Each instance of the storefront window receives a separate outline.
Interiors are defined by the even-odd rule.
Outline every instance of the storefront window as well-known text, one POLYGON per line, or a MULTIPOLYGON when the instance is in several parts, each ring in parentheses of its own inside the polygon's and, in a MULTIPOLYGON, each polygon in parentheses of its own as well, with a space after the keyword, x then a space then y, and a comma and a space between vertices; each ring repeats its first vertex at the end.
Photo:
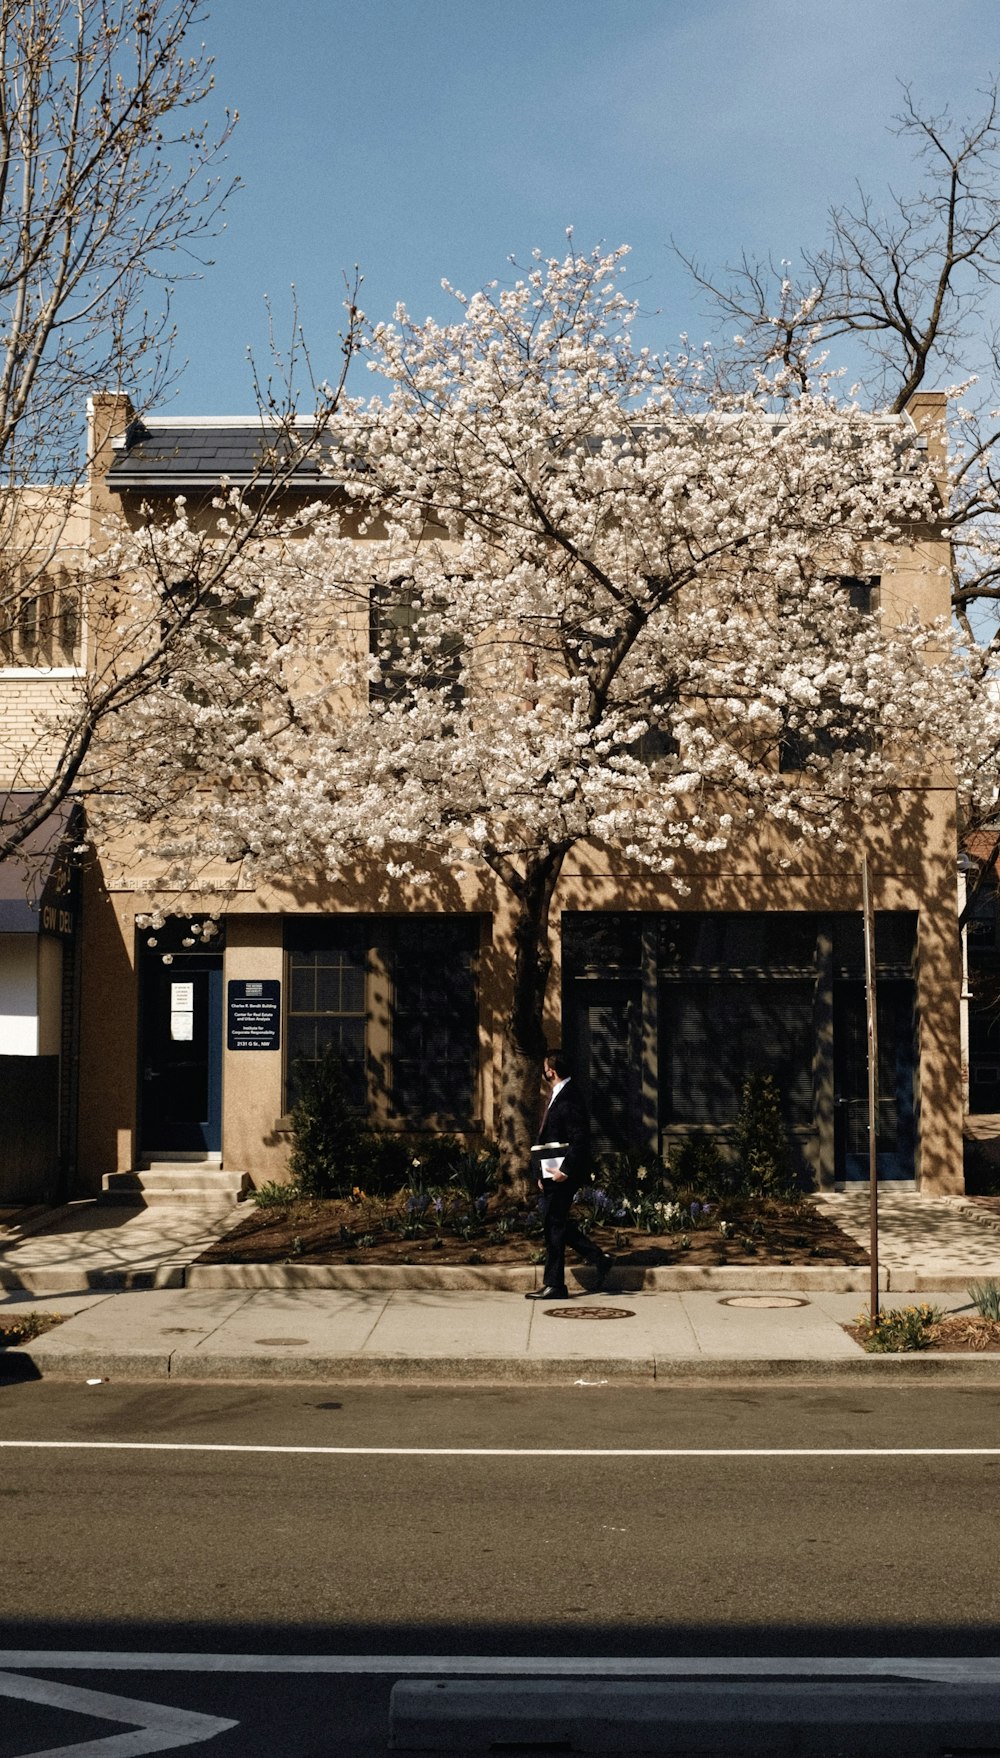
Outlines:
POLYGON ((474 1116, 478 1044, 478 1003, 476 973, 478 946, 478 918, 444 918, 429 920, 412 919, 395 923, 392 1065, 392 1098, 394 1110, 403 1117, 466 1128, 474 1116))
MULTIPOLYGON (((754 1072, 775 1079, 786 1124, 799 1148, 840 1177, 864 1176, 858 1144, 867 1133, 867 1078, 864 997, 864 948, 860 913, 684 911, 645 913, 567 912, 563 918, 564 1038, 588 1095, 596 1135, 602 1146, 661 1150, 684 1133, 707 1128, 729 1137, 736 1122, 744 1080, 754 1072)), ((917 1027, 915 1008, 916 913, 879 911, 876 920, 876 957, 879 994, 879 1175, 913 1176, 917 1027)))
POLYGON ((288 1104, 294 1101, 295 1066, 298 1060, 316 1061, 331 1044, 339 1054, 350 1101, 373 1121, 467 1129, 475 1119, 478 1063, 478 917, 395 917, 343 916, 291 921, 286 926, 288 1012, 286 1030, 288 1053, 288 1104), (373 1101, 376 1093, 385 1099, 381 1108, 373 1101))
POLYGON ((367 1106, 366 1049, 367 1002, 366 997, 367 938, 362 921, 349 918, 326 918, 288 926, 288 1012, 286 1035, 290 1103, 294 1102, 295 1066, 301 1060, 315 1063, 330 1045, 338 1052, 350 1101, 362 1111, 367 1106))
POLYGON ((813 1114, 813 984, 808 982, 727 981, 666 983, 661 992, 661 1040, 667 1055, 665 1107, 670 1124, 734 1125, 738 1114, 743 1083, 752 1072, 765 1071, 775 1079, 786 1121, 791 1126, 809 1127, 813 1114))

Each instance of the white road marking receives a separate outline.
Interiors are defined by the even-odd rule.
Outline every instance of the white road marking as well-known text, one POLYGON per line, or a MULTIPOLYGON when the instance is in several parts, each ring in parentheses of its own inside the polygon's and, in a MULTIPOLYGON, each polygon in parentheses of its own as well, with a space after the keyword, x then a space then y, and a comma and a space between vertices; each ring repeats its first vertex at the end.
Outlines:
MULTIPOLYGON (((202 1742, 239 1725, 236 1721, 49 1681, 27 1678, 10 1673, 0 1673, 0 1695, 108 1721, 130 1724, 132 1731, 30 1753, 32 1758, 139 1758, 143 1755, 166 1752, 202 1742)), ((46 1664, 55 1665, 54 1656, 46 1664)))
POLYGON ((434 1447, 211 1443, 2 1439, 0 1449, 268 1455, 511 1458, 665 1458, 811 1458, 1000 1457, 1000 1446, 958 1447, 952 1446, 910 1447, 670 1447, 648 1448, 610 1447, 434 1447))
MULTIPOLYGON (((513 1656, 322 1654, 240 1654, 17 1650, 0 1651, 0 1665, 10 1672, 44 1670, 128 1671, 224 1674, 411 1675, 683 1678, 727 1676, 756 1677, 906 1678, 956 1684, 1000 1685, 1000 1656, 951 1658, 837 1657, 687 1657, 513 1656)), ((132 1709, 153 1710, 154 1705, 132 1704, 132 1709)), ((159 1714, 179 1716, 184 1712, 161 1710, 159 1714)), ((126 1699, 108 1698, 107 1702, 122 1704, 126 1699)), ((51 1758, 34 1753, 31 1758, 51 1758)))

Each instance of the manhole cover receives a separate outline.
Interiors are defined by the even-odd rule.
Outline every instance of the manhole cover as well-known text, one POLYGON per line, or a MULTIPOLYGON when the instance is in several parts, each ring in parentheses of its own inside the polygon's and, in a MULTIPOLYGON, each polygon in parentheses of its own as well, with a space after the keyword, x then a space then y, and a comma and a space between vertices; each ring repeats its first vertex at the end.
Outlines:
POLYGON ((720 1304, 742 1308, 789 1308, 807 1306, 809 1300, 791 1295, 773 1294, 746 1294, 721 1298, 720 1304))
POLYGON ((259 1339, 254 1340, 256 1344, 263 1346, 304 1346, 309 1340, 284 1336, 259 1339))
POLYGON ((564 1307, 560 1306, 552 1309, 545 1309, 545 1315, 565 1319, 590 1320, 605 1320, 624 1319, 635 1315, 632 1310, 605 1306, 572 1306, 564 1307))

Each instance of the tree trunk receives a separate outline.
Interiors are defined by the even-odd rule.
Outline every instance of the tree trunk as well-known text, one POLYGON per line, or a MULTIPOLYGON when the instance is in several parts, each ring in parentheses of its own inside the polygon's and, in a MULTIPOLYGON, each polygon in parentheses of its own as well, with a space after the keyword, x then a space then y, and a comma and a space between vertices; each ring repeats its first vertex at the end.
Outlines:
POLYGON ((552 896, 566 850, 558 847, 530 863, 518 892, 513 920, 514 974, 510 1008, 503 1036, 499 1128, 502 1181, 512 1195, 529 1199, 535 1192, 531 1177, 529 1149, 535 1140, 542 1103, 542 1068, 546 1045, 543 1027, 544 1008, 552 965, 549 914, 552 896))

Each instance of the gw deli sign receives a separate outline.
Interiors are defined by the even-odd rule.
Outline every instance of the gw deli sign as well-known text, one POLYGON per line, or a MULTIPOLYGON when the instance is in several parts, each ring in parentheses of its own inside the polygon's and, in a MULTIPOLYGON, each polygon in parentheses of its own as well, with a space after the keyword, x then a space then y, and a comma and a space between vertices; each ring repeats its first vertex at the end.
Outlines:
POLYGON ((74 909, 64 904, 42 903, 39 914, 41 932, 70 938, 75 932, 76 918, 74 909))
POLYGON ((227 1046, 229 1050, 258 1050, 277 1051, 280 1046, 280 982, 276 979, 264 980, 230 980, 228 984, 227 1029, 227 1046))

